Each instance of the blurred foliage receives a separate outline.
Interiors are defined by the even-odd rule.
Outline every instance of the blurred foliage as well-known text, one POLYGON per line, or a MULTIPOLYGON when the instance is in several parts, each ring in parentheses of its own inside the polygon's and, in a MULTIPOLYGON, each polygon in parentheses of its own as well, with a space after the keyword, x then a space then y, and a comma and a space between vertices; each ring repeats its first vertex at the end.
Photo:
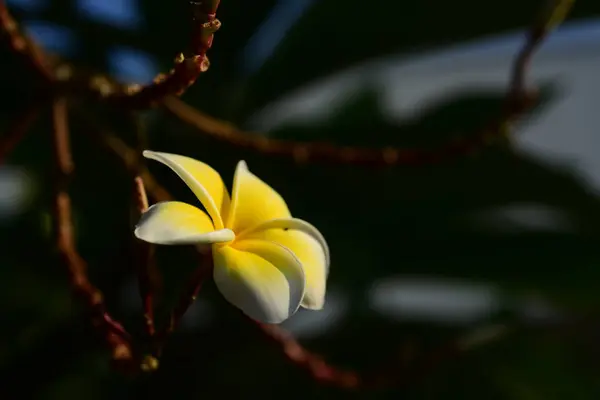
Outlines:
MULTIPOLYGON (((403 383, 399 389, 347 392, 323 386, 290 363, 218 295, 212 283, 203 288, 200 299, 214 307, 207 324, 182 327, 168 343, 159 371, 151 377, 126 379, 111 371, 106 353, 77 303, 73 302, 49 232, 49 210, 52 185, 48 110, 9 159, 11 164, 22 165, 37 182, 36 201, 26 212, 3 224, 0 234, 4 244, 0 272, 3 330, 0 337, 0 395, 4 398, 111 398, 179 398, 259 395, 269 398, 342 398, 546 399, 595 399, 600 395, 597 360, 598 306, 600 201, 570 169, 549 166, 513 149, 509 140, 498 137, 487 149, 441 165, 368 169, 352 166, 296 165, 292 160, 270 157, 208 138, 156 110, 142 114, 152 149, 180 153, 203 160, 219 171, 230 184, 235 163, 240 159, 284 196, 295 215, 316 225, 329 241, 333 257, 330 285, 348 301, 348 313, 328 332, 301 342, 338 365, 369 372, 382 366, 400 364, 399 381, 430 351, 481 326, 496 323, 522 327, 498 341, 447 360, 423 378, 403 383), (391 318, 370 308, 366 301, 374 283, 392 276, 415 276, 483 282, 498 290, 503 302, 499 308, 470 323, 445 324, 391 318), (536 228, 507 231, 477 222, 476 213, 524 204, 549 207, 569 219, 569 229, 552 232, 536 228), (544 303, 572 323, 565 328, 538 326, 523 316, 523 306, 531 299, 544 303)), ((242 51, 276 2, 224 0, 218 12, 223 25, 210 52, 211 68, 185 95, 185 99, 207 113, 243 124, 248 116, 302 86, 373 58, 425 50, 528 25, 541 2, 413 2, 317 0, 291 28, 268 60, 254 73, 243 72, 242 51)), ((131 181, 116 158, 90 140, 89 127, 73 117, 72 126, 76 176, 71 185, 79 250, 89 263, 91 279, 103 290, 110 310, 140 337, 142 321, 132 265, 131 181)), ((501 105, 504 88, 472 88, 427 105, 418 118, 395 123, 383 114, 378 93, 368 89, 352 97, 325 122, 287 125, 268 133, 271 137, 309 141, 330 140, 342 145, 432 148, 454 138, 474 136, 501 105)), ((80 44, 74 61, 101 70, 107 68, 107 55, 113 45, 127 45, 155 55, 165 70, 189 35, 185 2, 140 2, 145 23, 139 30, 123 30, 79 17, 72 1, 54 1, 34 15, 14 9, 19 18, 47 20, 73 29, 80 44)), ((20 67, 3 48, 0 79, 5 100, 0 110, 1 130, 36 96, 20 67)), ((165 278, 165 301, 170 303, 195 265, 191 248, 158 248, 158 261, 165 278)), ((80 105, 96 118, 95 128, 110 129, 134 146, 131 118, 80 105)), ((179 200, 193 202, 192 194, 166 168, 150 163, 151 171, 179 200)), ((533 121, 562 95, 551 81, 537 107, 521 123, 533 121)), ((572 13, 573 18, 596 16, 600 8, 595 2, 579 2, 572 13)))

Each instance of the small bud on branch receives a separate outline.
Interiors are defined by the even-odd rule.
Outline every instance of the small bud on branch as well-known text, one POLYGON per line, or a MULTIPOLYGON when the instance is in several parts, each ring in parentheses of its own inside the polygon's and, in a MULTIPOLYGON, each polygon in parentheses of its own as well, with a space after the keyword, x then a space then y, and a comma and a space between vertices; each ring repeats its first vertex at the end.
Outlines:
POLYGON ((220 0, 190 1, 193 26, 193 32, 190 50, 180 53, 175 57, 173 70, 166 74, 159 74, 154 80, 152 84, 146 86, 130 85, 118 91, 108 90, 100 90, 96 93, 106 100, 115 102, 130 108, 140 109, 159 105, 165 97, 172 95, 179 96, 193 84, 201 73, 206 72, 210 65, 207 54, 212 45, 214 34, 221 26, 220 20, 215 19, 220 0))

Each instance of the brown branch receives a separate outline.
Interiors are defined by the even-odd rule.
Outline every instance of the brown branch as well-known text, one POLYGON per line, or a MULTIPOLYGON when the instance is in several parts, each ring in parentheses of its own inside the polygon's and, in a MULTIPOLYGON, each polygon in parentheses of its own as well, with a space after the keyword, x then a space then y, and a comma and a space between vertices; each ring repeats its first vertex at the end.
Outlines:
MULTIPOLYGON (((140 293, 142 299, 146 332, 153 346, 155 341, 154 303, 158 278, 158 272, 154 260, 154 246, 148 243, 137 241, 138 256, 137 265, 138 269, 137 273, 140 293)), ((149 207, 147 196, 142 178, 138 176, 134 179, 135 187, 135 197, 138 214, 144 213, 149 207)), ((157 370, 159 366, 158 359, 152 355, 145 355, 140 364, 140 369, 145 372, 151 372, 157 370)))
MULTIPOLYGON (((168 201, 173 199, 170 193, 160 185, 149 171, 138 163, 139 159, 139 154, 115 135, 101 128, 99 124, 87 118, 83 118, 92 129, 90 131, 97 140, 111 151, 123 164, 129 170, 140 170, 140 176, 135 177, 138 208, 142 209, 147 207, 146 191, 157 201, 168 201)), ((205 248, 198 247, 200 258, 200 265, 196 268, 188 281, 179 301, 170 314, 168 323, 162 331, 157 332, 153 329, 151 335, 148 326, 148 317, 146 324, 148 334, 155 337, 154 344, 154 355, 159 356, 167 338, 174 330, 187 310, 195 300, 203 282, 211 274, 210 257, 205 256, 205 248)), ((149 289, 145 281, 140 283, 140 288, 144 304, 144 311, 147 316, 152 303, 151 298, 145 290, 149 289)), ((147 369, 154 369, 158 367, 158 362, 154 357, 150 357, 153 366, 147 369)))
POLYGON ((273 343, 281 348, 288 360, 307 371, 310 375, 321 383, 347 389, 366 388, 373 389, 391 387, 401 387, 424 378, 433 370, 451 358, 474 348, 484 346, 503 338, 513 331, 504 325, 498 325, 484 326, 434 349, 425 355, 416 365, 404 366, 400 363, 395 367, 388 367, 382 370, 361 373, 347 369, 340 369, 328 363, 319 355, 311 352, 305 348, 290 334, 277 326, 259 323, 255 323, 261 332, 273 343))
MULTIPOLYGON (((132 172, 136 172, 136 161, 139 155, 136 151, 128 147, 127 144, 115 135, 106 134, 100 135, 100 139, 104 145, 112 151, 116 155, 125 162, 125 166, 132 172)), ((146 189, 150 195, 152 197, 158 201, 165 201, 173 198, 161 185, 160 186, 152 174, 144 167, 139 173, 139 175, 143 181, 146 189)))
MULTIPOLYGON (((12 51, 22 59, 35 75, 42 78, 43 82, 48 83, 54 79, 54 68, 49 57, 44 53, 37 44, 21 31, 18 24, 9 11, 4 0, 0 0, 0 37, 4 43, 6 43, 12 51)), ((16 118, 15 121, 9 129, 9 133, 7 137, 3 139, 0 145, 0 163, 3 163, 8 156, 24 138, 28 132, 31 124, 38 118, 42 104, 47 97, 47 93, 37 93, 38 99, 31 104, 24 114, 16 118)))
MULTIPOLYGON (((152 84, 142 86, 135 84, 125 85, 119 84, 101 75, 85 74, 87 81, 85 85, 86 89, 103 100, 113 102, 120 106, 137 109, 146 108, 157 105, 168 95, 181 95, 194 83, 200 74, 207 71, 210 64, 206 53, 211 48, 215 32, 220 28, 221 24, 216 15, 220 0, 190 1, 193 31, 189 49, 178 54, 175 59, 173 69, 166 74, 161 73, 154 80, 152 84)), ((64 81, 79 78, 76 71, 68 65, 59 66, 56 57, 51 57, 42 50, 37 44, 20 31, 18 24, 9 12, 4 0, 0 0, 0 30, 14 52, 22 57, 30 67, 48 81, 60 80, 64 81)))
POLYGON ((532 58, 535 52, 554 28, 564 20, 575 2, 575 0, 546 0, 545 6, 541 11, 537 19, 528 30, 525 43, 516 56, 512 69, 508 97, 511 101, 515 101, 525 96, 526 90, 525 86, 526 76, 532 58))
MULTIPOLYGON (((155 246, 146 242, 134 239, 134 247, 136 251, 137 260, 136 264, 139 290, 143 309, 143 314, 147 337, 153 342, 155 334, 154 307, 155 306, 158 283, 161 279, 157 270, 154 257, 155 246)), ((134 179, 134 194, 136 209, 136 221, 144 213, 148 210, 149 206, 147 195, 142 177, 138 175, 134 179)), ((147 146, 147 137, 145 127, 140 115, 131 111, 130 116, 136 135, 136 140, 138 157, 142 152, 147 146)), ((138 171, 141 172, 144 168, 142 159, 138 158, 138 171)))
POLYGON ((143 181, 140 177, 136 177, 134 180, 135 195, 135 199, 138 210, 140 214, 146 212, 149 207, 148 199, 143 181))
POLYGON ((182 293, 176 305, 170 313, 168 323, 158 335, 155 350, 155 355, 160 356, 166 340, 174 331, 189 308, 195 301, 203 283, 210 277, 212 270, 212 255, 207 247, 198 246, 199 264, 188 280, 182 293))
POLYGON ((410 166, 427 165, 448 161, 473 152, 488 145, 493 139, 504 136, 506 131, 502 128, 507 122, 531 108, 533 102, 520 102, 518 106, 507 107, 497 119, 491 122, 472 138, 462 138, 432 149, 387 147, 383 148, 368 148, 349 146, 340 146, 332 143, 322 142, 298 142, 287 140, 270 139, 262 133, 255 133, 245 132, 231 124, 220 121, 199 111, 175 97, 168 97, 163 103, 164 108, 173 115, 196 129, 203 134, 237 147, 241 147, 272 156, 291 158, 297 163, 316 162, 339 164, 351 164, 375 167, 397 165, 406 165, 410 166))
MULTIPOLYGON (((447 161, 473 152, 488 145, 497 138, 507 136, 507 122, 529 109, 533 105, 533 101, 519 101, 517 105, 506 108, 500 117, 490 123, 473 138, 463 138, 433 149, 413 149, 389 147, 381 148, 367 148, 337 145, 324 142, 299 142, 269 139, 264 134, 244 132, 233 125, 206 115, 173 96, 167 96, 161 103, 165 109, 179 119, 197 129, 199 133, 216 139, 237 147, 243 147, 266 155, 289 157, 300 163, 312 161, 331 163, 353 164, 371 166, 407 165, 412 166, 425 165, 447 161)), ((122 87, 109 77, 91 74, 63 63, 63 69, 70 72, 58 75, 65 77, 65 84, 89 94, 100 92, 108 94, 120 91, 122 87)), ((121 147, 120 139, 113 137, 103 137, 110 147, 121 147)), ((129 169, 136 157, 135 153, 129 153, 129 169)), ((123 149, 112 149, 121 153, 123 149)), ((148 181, 144 178, 147 186, 148 181)))
POLYGON ((166 334, 172 333, 186 312, 196 299, 198 293, 205 279, 209 277, 212 270, 211 265, 211 254, 205 255, 207 254, 200 253, 201 259, 200 265, 196 268, 188 282, 184 291, 178 303, 171 313, 169 318, 169 322, 166 330, 166 334))
MULTIPOLYGON (((532 107, 536 99, 535 92, 525 92, 524 85, 525 73, 532 55, 551 30, 555 26, 565 17, 574 0, 549 0, 545 10, 530 30, 525 44, 519 53, 513 67, 510 89, 507 94, 506 105, 497 119, 491 122, 472 138, 463 138, 434 149, 411 149, 390 147, 379 149, 375 149, 335 145, 331 143, 308 143, 270 139, 262 134, 253 134, 240 130, 233 125, 205 115, 165 92, 160 92, 165 95, 163 105, 167 111, 194 127, 202 133, 235 146, 243 147, 269 155, 291 157, 297 162, 319 161, 337 163, 347 163, 378 166, 397 165, 416 165, 438 163, 471 153, 487 145, 497 138, 506 136, 509 132, 509 126, 514 120, 532 107)), ((123 92, 132 92, 105 76, 75 73, 75 69, 67 67, 71 71, 67 77, 78 82, 83 81, 86 89, 99 94, 103 98, 125 98, 129 99, 144 98, 141 93, 157 85, 151 86, 124 97, 123 92)), ((212 34, 205 30, 204 25, 200 24, 196 28, 197 38, 195 48, 204 51, 204 56, 212 42, 212 34)), ((217 0, 194 3, 197 10, 198 22, 210 19, 213 14, 202 11, 219 5, 217 0)))
POLYGON ((54 68, 49 57, 42 50, 37 44, 21 31, 18 24, 9 11, 4 0, 0 0, 0 36, 3 36, 3 41, 7 42, 13 52, 21 57, 31 69, 47 81, 52 81, 54 78, 54 68))
POLYGON ((493 137, 505 135, 503 127, 507 121, 529 109, 532 103, 520 102, 507 108, 500 118, 481 130, 480 134, 472 139, 462 139, 432 150, 396 148, 373 149, 347 146, 340 146, 330 143, 307 143, 269 139, 264 134, 252 134, 244 132, 233 126, 203 114, 170 95, 178 82, 182 83, 189 69, 185 66, 200 60, 206 60, 206 52, 210 48, 214 32, 218 27, 218 20, 214 19, 214 12, 206 12, 210 9, 216 11, 219 0, 208 0, 204 2, 193 3, 196 8, 195 18, 197 23, 194 46, 196 55, 182 58, 187 61, 177 64, 171 75, 159 82, 141 89, 137 86, 127 87, 119 84, 105 76, 88 74, 64 64, 57 73, 64 80, 70 80, 74 83, 85 82, 84 87, 104 99, 124 101, 133 107, 141 107, 161 101, 166 110, 205 134, 235 146, 245 147, 255 151, 270 155, 290 157, 300 163, 314 161, 380 166, 395 165, 416 165, 442 162, 474 151, 487 145, 493 137), (207 25, 210 21, 214 21, 214 28, 207 25))
POLYGON ((509 132, 508 127, 514 120, 532 107, 537 99, 537 92, 528 92, 525 88, 525 76, 534 53, 552 30, 566 17, 575 0, 547 0, 546 7, 529 30, 525 43, 519 52, 513 65, 508 93, 505 101, 505 105, 498 118, 481 129, 478 135, 473 138, 459 140, 434 149, 418 149, 396 148, 371 149, 314 142, 308 143, 271 139, 260 133, 245 132, 233 125, 204 114, 175 97, 167 97, 163 103, 163 107, 174 116, 192 126, 202 133, 235 146, 247 148, 264 154, 289 157, 300 163, 311 161, 318 161, 336 163, 349 163, 374 166, 431 164, 446 161, 474 151, 487 145, 494 138, 506 136, 509 132))
POLYGON ((111 351, 112 358, 117 366, 129 369, 135 361, 130 337, 121 325, 111 317, 105 307, 102 293, 90 282, 87 276, 87 265, 76 249, 71 211, 71 200, 66 187, 74 169, 74 165, 70 149, 66 99, 60 98, 54 101, 52 107, 55 163, 57 171, 57 188, 53 213, 56 232, 56 238, 58 250, 67 268, 70 282, 74 291, 86 304, 90 312, 92 324, 104 337, 111 351))
MULTIPOLYGON (((193 26, 193 31, 190 49, 176 55, 174 68, 168 74, 160 74, 155 78, 153 83, 147 86, 131 85, 126 86, 121 90, 116 91, 112 90, 98 92, 101 98, 121 104, 131 108, 145 108, 158 105, 167 95, 180 95, 195 82, 200 74, 207 71, 209 67, 209 62, 207 54, 212 45, 214 34, 220 27, 221 23, 216 17, 217 9, 221 0, 200 0, 190 2, 193 26)), ((113 89, 118 87, 113 85, 113 89)))
MULTIPOLYGON (((155 334, 154 311, 154 303, 157 273, 155 267, 153 258, 154 252, 154 246, 148 243, 141 241, 136 241, 135 245, 137 250, 137 271, 139 290, 142 301, 146 331, 147 336, 152 339, 155 334)), ((141 177, 137 176, 134 180, 134 187, 136 208, 138 212, 138 216, 146 212, 149 206, 147 197, 143 181, 141 177)))
POLYGON ((95 142, 105 148, 121 163, 134 180, 141 179, 145 193, 156 201, 169 201, 174 199, 170 193, 160 185, 154 177, 144 165, 142 155, 114 133, 107 128, 84 108, 74 104, 75 111, 72 117, 89 128, 86 131, 95 142))

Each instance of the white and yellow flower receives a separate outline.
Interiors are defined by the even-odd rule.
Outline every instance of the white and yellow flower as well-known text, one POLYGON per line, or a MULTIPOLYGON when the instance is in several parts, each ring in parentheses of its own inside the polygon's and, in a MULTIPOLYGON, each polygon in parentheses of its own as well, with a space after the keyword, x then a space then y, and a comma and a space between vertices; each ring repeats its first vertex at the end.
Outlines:
POLYGON ((231 198, 219 174, 205 163, 180 155, 148 151, 143 152, 144 157, 163 163, 176 173, 195 194, 206 211, 182 202, 172 201, 155 203, 142 216, 135 230, 136 237, 147 242, 166 245, 187 244, 211 244, 214 263, 213 276, 217 287, 224 297, 250 317, 261 322, 280 323, 295 313, 300 306, 309 309, 317 310, 323 308, 329 265, 329 252, 327 244, 319 231, 307 222, 292 217, 284 199, 273 189, 249 171, 244 161, 239 162, 235 171, 231 198))

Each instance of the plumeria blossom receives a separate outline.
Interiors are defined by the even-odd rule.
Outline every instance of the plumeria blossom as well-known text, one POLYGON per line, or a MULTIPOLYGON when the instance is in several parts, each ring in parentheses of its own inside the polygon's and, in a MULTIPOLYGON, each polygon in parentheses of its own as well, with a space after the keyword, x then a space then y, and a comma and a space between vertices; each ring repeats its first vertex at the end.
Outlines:
POLYGON ((206 244, 211 246, 214 264, 213 276, 218 289, 227 300, 253 319, 268 323, 280 323, 295 313, 300 306, 317 311, 323 307, 330 260, 328 246, 320 232, 306 221, 292 217, 285 201, 276 191, 249 171, 244 161, 239 162, 235 171, 231 198, 218 172, 206 164, 185 156, 144 150, 143 156, 165 164, 180 177, 194 193, 206 211, 185 203, 176 201, 160 202, 151 206, 142 216, 134 231, 136 237, 147 242, 166 245, 189 244, 206 244))

